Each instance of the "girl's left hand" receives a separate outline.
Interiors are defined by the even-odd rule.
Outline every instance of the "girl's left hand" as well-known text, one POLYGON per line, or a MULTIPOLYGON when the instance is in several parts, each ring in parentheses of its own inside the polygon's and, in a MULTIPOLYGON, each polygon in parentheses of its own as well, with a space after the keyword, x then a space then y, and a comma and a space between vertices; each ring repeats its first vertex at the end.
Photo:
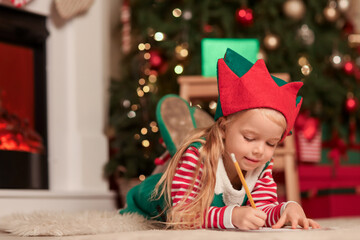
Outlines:
POLYGON ((311 219, 307 218, 302 208, 299 204, 293 202, 289 202, 291 203, 288 203, 280 218, 276 224, 271 227, 275 229, 280 228, 286 224, 289 223, 293 229, 296 229, 298 225, 299 225, 305 229, 309 229, 309 225, 311 228, 316 229, 320 228, 320 225, 315 221, 311 219))

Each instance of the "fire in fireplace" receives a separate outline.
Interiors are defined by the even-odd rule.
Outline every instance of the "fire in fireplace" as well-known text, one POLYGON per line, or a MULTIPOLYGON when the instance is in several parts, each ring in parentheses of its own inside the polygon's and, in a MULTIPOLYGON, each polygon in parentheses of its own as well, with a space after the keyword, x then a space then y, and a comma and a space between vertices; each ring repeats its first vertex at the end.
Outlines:
POLYGON ((0 189, 48 189, 47 150, 47 132, 46 99, 46 39, 48 35, 46 27, 46 17, 9 7, 0 6, 0 189))

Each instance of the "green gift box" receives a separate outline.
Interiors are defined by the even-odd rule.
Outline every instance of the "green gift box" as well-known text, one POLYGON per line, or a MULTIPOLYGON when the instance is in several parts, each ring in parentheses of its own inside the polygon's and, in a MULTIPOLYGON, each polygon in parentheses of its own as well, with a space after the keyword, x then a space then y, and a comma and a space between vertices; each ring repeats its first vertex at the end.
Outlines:
POLYGON ((255 64, 259 50, 259 41, 256 39, 241 39, 219 38, 204 38, 201 42, 202 69, 202 75, 205 77, 212 77, 216 76, 217 68, 217 63, 218 59, 223 58, 227 48, 230 48, 243 56, 251 62, 255 64))

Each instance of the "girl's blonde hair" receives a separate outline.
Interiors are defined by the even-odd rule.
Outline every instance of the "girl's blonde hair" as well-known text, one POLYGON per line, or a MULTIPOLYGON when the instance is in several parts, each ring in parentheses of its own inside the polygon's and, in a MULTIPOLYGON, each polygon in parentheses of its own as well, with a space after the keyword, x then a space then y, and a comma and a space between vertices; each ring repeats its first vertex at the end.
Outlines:
POLYGON ((192 135, 183 142, 181 146, 171 160, 167 169, 156 186, 152 196, 159 198, 164 195, 165 203, 165 208, 167 219, 167 225, 176 229, 185 229, 200 228, 203 224, 207 225, 208 214, 207 210, 210 206, 213 200, 216 180, 216 174, 219 158, 224 155, 224 135, 226 126, 230 124, 235 119, 247 111, 258 111, 270 120, 282 127, 285 132, 286 126, 286 121, 283 115, 279 112, 272 109, 260 108, 242 111, 225 117, 219 118, 212 126, 202 129, 196 129, 192 135), (186 149, 194 142, 200 142, 203 146, 200 154, 200 158, 196 167, 193 179, 183 198, 174 206, 172 206, 171 193, 172 181, 182 156, 186 149), (202 184, 197 196, 192 200, 188 200, 197 178, 202 184), (201 163, 204 167, 200 175, 201 163))

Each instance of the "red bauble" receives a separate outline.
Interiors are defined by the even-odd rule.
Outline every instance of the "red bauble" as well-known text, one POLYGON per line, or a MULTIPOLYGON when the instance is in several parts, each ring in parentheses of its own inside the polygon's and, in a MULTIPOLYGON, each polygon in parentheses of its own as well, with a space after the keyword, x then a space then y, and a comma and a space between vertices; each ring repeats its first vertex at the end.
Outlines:
POLYGON ((150 53, 150 57, 149 61, 152 69, 158 69, 162 66, 163 62, 162 56, 161 55, 158 51, 154 50, 149 52, 150 53))
POLYGON ((252 9, 248 8, 241 8, 236 11, 236 18, 237 22, 244 26, 249 26, 253 24, 253 13, 252 9))
POLYGON ((213 32, 213 26, 212 26, 208 24, 207 24, 203 26, 203 30, 205 33, 209 33, 213 32))
POLYGON ((353 73, 354 69, 354 63, 351 61, 347 61, 344 65, 344 72, 349 75, 351 75, 353 73))
POLYGON ((315 136, 318 130, 319 122, 319 120, 315 118, 310 118, 308 119, 307 120, 305 126, 304 124, 303 133, 304 137, 309 141, 311 141, 315 136))
POLYGON ((346 102, 346 108, 349 113, 350 111, 350 113, 355 111, 358 107, 358 101, 355 97, 351 97, 347 99, 346 102))

